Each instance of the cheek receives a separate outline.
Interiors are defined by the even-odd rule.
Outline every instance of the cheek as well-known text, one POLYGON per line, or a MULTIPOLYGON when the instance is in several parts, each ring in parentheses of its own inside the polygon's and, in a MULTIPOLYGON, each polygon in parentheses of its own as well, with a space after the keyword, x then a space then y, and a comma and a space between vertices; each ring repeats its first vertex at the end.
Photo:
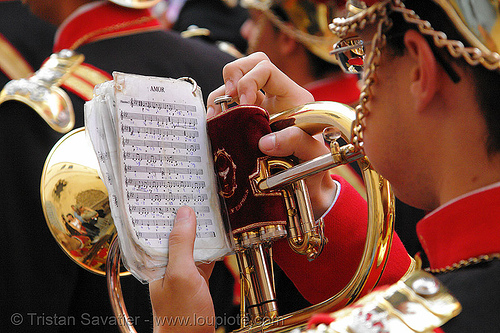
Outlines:
POLYGON ((391 119, 390 114, 372 112, 365 118, 364 143, 364 149, 374 168, 386 178, 390 180, 398 177, 401 160, 401 140, 405 140, 401 136, 401 132, 399 127, 397 117, 391 119))
POLYGON ((365 121, 366 127, 364 134, 365 143, 364 145, 365 153, 369 159, 374 169, 390 182, 396 195, 406 202, 413 202, 413 191, 419 186, 418 182, 414 183, 420 177, 416 177, 413 166, 416 162, 414 152, 409 144, 411 139, 408 135, 408 130, 402 126, 398 117, 390 119, 387 115, 381 116, 370 114, 365 121))
POLYGON ((384 161, 384 156, 385 154, 384 149, 386 146, 386 140, 383 131, 380 130, 379 126, 372 115, 369 115, 365 120, 365 128, 363 133, 364 139, 364 147, 365 153, 370 160, 373 165, 381 165, 380 161, 384 161))

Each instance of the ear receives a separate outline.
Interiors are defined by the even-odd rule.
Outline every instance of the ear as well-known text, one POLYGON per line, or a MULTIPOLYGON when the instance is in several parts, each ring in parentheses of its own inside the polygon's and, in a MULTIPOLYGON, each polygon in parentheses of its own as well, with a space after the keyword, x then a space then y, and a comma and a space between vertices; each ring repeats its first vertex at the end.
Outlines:
MULTIPOLYGON (((283 56, 286 56, 293 53, 297 48, 299 44, 298 43, 294 38, 290 36, 286 33, 280 30, 279 33, 278 40, 277 38, 278 45, 277 45, 280 52, 283 56)), ((289 25, 293 28, 292 24, 287 24, 289 25)))
POLYGON ((410 92, 416 102, 415 105, 419 111, 424 110, 426 107, 435 96, 439 88, 439 78, 442 77, 441 68, 438 63, 430 46, 427 41, 421 34, 414 30, 410 30, 405 33, 404 40, 409 59, 412 60, 409 74, 410 86, 410 92))

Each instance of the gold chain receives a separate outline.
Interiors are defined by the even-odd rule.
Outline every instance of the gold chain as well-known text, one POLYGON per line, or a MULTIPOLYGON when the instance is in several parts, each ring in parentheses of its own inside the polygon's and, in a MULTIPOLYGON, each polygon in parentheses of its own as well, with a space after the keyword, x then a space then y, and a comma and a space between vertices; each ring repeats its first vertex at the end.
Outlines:
POLYGON ((454 263, 443 268, 435 269, 425 268, 425 271, 433 273, 444 273, 456 270, 462 268, 477 264, 484 262, 487 262, 495 260, 500 260, 500 253, 495 253, 487 255, 481 255, 477 257, 472 257, 466 260, 462 260, 456 263, 454 263))

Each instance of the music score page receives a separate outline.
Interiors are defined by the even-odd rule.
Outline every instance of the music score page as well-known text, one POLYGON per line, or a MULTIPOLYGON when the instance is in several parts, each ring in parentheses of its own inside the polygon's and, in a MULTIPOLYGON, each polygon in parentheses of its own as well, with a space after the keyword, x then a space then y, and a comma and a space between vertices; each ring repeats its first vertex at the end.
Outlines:
POLYGON ((200 88, 191 80, 150 77, 115 72, 113 81, 106 82, 95 89, 95 98, 85 106, 86 127, 99 160, 103 179, 107 186, 110 197, 110 205, 126 267, 141 281, 150 282, 162 276, 168 255, 168 240, 178 208, 184 205, 192 207, 197 217, 197 228, 194 255, 196 261, 210 261, 219 259, 231 251, 229 239, 222 217, 223 213, 218 195, 211 151, 206 130, 206 115, 200 88))

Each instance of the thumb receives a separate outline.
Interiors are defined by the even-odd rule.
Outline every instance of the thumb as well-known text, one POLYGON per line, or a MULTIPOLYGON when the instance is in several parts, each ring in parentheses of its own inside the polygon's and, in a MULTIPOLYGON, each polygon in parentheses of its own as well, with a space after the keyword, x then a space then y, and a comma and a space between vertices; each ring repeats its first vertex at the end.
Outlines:
POLYGON ((193 255, 194 245, 196 233, 196 217, 192 208, 185 206, 183 206, 178 209, 174 223, 174 225, 169 237, 169 252, 168 256, 169 260, 168 265, 171 269, 175 269, 179 266, 184 268, 188 262, 194 262, 193 255))

